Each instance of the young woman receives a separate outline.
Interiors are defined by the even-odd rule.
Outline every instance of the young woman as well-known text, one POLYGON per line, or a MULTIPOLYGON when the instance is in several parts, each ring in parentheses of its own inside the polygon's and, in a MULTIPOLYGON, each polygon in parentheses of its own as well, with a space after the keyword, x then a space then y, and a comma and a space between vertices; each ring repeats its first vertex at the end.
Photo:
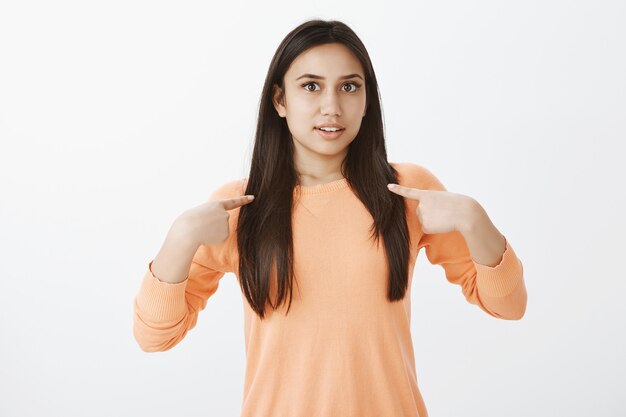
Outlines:
POLYGON ((196 323, 198 314, 217 290, 219 281, 228 271, 234 273, 241 287, 244 310, 246 369, 241 416, 378 416, 428 416, 418 388, 410 329, 411 307, 410 289, 416 257, 423 247, 430 262, 443 266, 447 280, 460 286, 465 299, 496 318, 518 320, 524 315, 527 299, 521 263, 508 242, 496 228, 478 202, 468 196, 450 193, 428 169, 410 162, 388 162, 386 152, 377 81, 368 53, 358 36, 342 22, 313 20, 296 27, 280 44, 271 63, 262 93, 254 148, 249 177, 223 184, 205 203, 181 214, 174 222, 161 249, 147 269, 134 304, 134 336, 144 352, 165 351, 178 344, 196 323))

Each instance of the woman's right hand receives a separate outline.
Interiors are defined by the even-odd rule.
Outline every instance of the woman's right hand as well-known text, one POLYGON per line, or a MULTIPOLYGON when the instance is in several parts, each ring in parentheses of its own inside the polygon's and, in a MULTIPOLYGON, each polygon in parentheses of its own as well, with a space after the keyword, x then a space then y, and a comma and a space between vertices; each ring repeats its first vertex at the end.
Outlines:
POLYGON ((229 235, 229 226, 230 210, 240 207, 253 201, 254 196, 242 196, 233 198, 221 200, 209 201, 188 210, 179 216, 176 222, 180 227, 178 230, 188 239, 196 245, 213 245, 226 241, 229 235))

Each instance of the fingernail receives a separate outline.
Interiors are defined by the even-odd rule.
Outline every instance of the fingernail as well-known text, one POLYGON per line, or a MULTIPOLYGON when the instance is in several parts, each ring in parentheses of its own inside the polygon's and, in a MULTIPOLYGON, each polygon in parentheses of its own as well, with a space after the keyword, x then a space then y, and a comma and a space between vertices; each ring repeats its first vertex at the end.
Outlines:
POLYGON ((253 200, 255 197, 253 195, 249 195, 247 196, 249 200, 253 200))

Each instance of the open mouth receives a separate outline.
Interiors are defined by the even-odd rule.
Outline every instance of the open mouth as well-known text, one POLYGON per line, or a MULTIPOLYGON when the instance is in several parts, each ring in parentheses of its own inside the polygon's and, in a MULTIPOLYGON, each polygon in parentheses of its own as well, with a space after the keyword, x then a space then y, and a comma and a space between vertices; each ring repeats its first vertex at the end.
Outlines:
POLYGON ((315 128, 316 131, 323 137, 327 139, 333 139, 337 138, 342 134, 345 129, 341 129, 334 131, 329 130, 329 131, 324 130, 319 128, 315 128))

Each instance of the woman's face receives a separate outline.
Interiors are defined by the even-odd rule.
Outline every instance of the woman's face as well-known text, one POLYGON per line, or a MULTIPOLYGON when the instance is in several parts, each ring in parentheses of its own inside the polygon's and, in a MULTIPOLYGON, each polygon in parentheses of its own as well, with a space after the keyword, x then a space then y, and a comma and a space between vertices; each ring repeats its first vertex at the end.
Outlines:
POLYGON ((359 130, 366 108, 365 74, 361 63, 347 47, 339 43, 334 43, 316 46, 302 53, 294 60, 284 76, 285 92, 284 101, 279 101, 282 92, 278 86, 274 86, 274 106, 281 117, 285 117, 294 142, 296 155, 300 159, 308 160, 335 156, 341 159, 347 154, 348 146, 355 138, 359 130), (326 123, 339 123, 343 128, 338 137, 334 138, 324 137, 317 127, 326 123))

